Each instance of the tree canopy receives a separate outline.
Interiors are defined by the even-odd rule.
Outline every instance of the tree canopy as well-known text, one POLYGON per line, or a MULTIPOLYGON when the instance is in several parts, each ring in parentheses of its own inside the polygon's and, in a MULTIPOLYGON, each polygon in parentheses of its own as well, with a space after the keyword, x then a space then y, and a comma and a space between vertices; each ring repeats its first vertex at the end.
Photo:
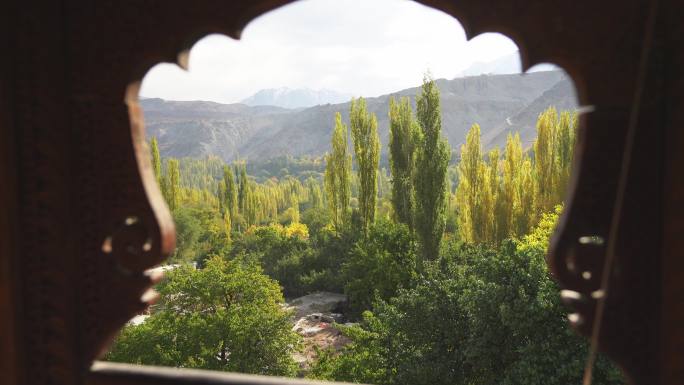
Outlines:
MULTIPOLYGON (((440 93, 436 82, 426 75, 413 109, 409 97, 389 101, 389 169, 380 167, 381 148, 376 118, 363 99, 352 100, 349 115, 351 134, 339 111, 334 115, 329 153, 323 158, 283 158, 251 163, 239 158, 230 164, 221 159, 162 158, 155 137, 150 143, 153 170, 177 225, 177 247, 170 262, 179 265, 158 287, 162 299, 142 324, 126 326, 106 358, 115 361, 291 376, 307 374, 311 378, 383 384, 565 384, 578 382, 588 345, 568 328, 558 291, 544 261, 548 240, 560 213, 570 175, 578 114, 549 107, 538 116, 536 141, 525 145, 517 132, 510 131, 504 148, 484 148, 481 128, 475 121, 451 164, 451 148, 442 134, 440 93), (334 325, 352 342, 339 350, 318 350, 309 369, 298 368, 292 356, 299 347, 299 336, 292 332, 293 316, 283 310, 283 295, 292 298, 318 291, 344 292, 348 299, 343 309, 350 326, 334 325)), ((622 383, 619 373, 606 360, 599 360, 595 382, 610 385, 622 383)))
POLYGON ((168 273, 168 277, 158 288, 162 300, 145 322, 137 326, 131 325, 125 328, 106 358, 113 361, 242 372, 246 373, 280 375, 295 375, 297 367, 290 354, 297 346, 298 336, 291 331, 289 316, 281 307, 283 300, 278 283, 262 273, 260 268, 255 264, 240 260, 226 261, 218 256, 208 260, 203 270, 185 266, 168 273))

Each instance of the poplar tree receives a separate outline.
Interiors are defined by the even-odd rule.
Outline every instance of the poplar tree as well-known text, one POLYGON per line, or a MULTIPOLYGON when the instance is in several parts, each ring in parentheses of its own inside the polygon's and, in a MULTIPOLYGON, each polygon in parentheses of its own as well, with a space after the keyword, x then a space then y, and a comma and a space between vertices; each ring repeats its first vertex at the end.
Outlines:
POLYGON ((514 212, 514 218, 515 234, 520 236, 528 233, 531 228, 536 224, 535 203, 535 182, 533 166, 530 158, 526 156, 523 160, 518 182, 516 184, 516 192, 519 203, 514 212))
POLYGON ((486 182, 484 186, 483 196, 484 200, 484 207, 487 213, 485 223, 485 241, 496 244, 503 239, 505 235, 501 236, 497 227, 498 221, 496 216, 498 209, 500 179, 499 170, 499 148, 494 148, 488 152, 488 162, 486 168, 486 182))
POLYGON ((267 216, 271 222, 273 222, 277 221, 278 217, 278 206, 276 192, 271 189, 270 190, 269 208, 267 212, 267 216))
MULTIPOLYGON (((219 213, 223 214, 228 213, 229 213, 229 209, 227 208, 225 199, 224 199, 226 195, 226 186, 225 181, 221 180, 223 181, 219 181, 217 194, 219 206, 219 213)), ((195 201, 195 191, 193 188, 192 195, 192 199, 194 203, 195 201)))
POLYGON ((225 165, 223 168, 223 181, 225 184, 225 195, 218 198, 223 200, 225 206, 230 214, 232 220, 235 217, 238 211, 238 192, 237 187, 234 176, 232 170, 229 166, 225 165))
POLYGON ((246 198, 248 207, 247 212, 248 218, 248 222, 250 225, 254 225, 258 224, 258 212, 259 204, 258 197, 256 193, 256 185, 254 181, 248 182, 247 196, 246 198))
POLYGON ((239 167, 239 174, 238 197, 238 205, 240 212, 244 213, 248 202, 247 202, 249 186, 249 181, 246 172, 246 166, 243 162, 239 167))
POLYGON ((321 189, 319 184, 314 178, 310 177, 307 181, 307 186, 308 190, 309 200, 311 208, 318 209, 323 206, 323 199, 321 189))
POLYGON ((421 139, 417 146, 416 174, 414 180, 414 185, 416 201, 415 210, 415 229, 422 247, 422 260, 432 260, 437 258, 440 244, 446 224, 445 210, 446 206, 447 180, 446 176, 447 168, 450 157, 450 149, 448 143, 441 135, 441 120, 440 93, 433 79, 426 75, 422 84, 421 94, 417 96, 417 118, 421 134, 421 139))
POLYGON ((577 126, 577 112, 562 111, 559 115, 554 107, 550 107, 539 116, 537 123, 537 138, 534 144, 535 198, 535 212, 538 217, 544 213, 551 212, 554 206, 563 201, 568 184, 575 140, 575 134, 577 126))
POLYGON ((549 212, 554 208, 557 188, 557 180, 555 171, 556 167, 556 161, 555 146, 557 113, 555 108, 551 107, 541 113, 537 121, 537 138, 534 144, 535 188, 535 196, 536 212, 539 213, 549 212))
POLYGON ((518 192, 518 186, 523 164, 523 152, 519 132, 514 135, 508 135, 505 149, 502 172, 502 190, 500 200, 500 210, 498 224, 500 233, 506 236, 512 235, 517 236, 524 235, 521 233, 517 233, 517 229, 514 225, 514 212, 518 211, 521 204, 518 192))
POLYGON ((170 182, 168 170, 168 161, 167 163, 167 169, 166 173, 161 176, 161 188, 163 197, 170 209, 171 207, 171 199, 170 182))
POLYGON ((180 187, 180 170, 179 161, 176 159, 169 159, 167 164, 168 184, 168 191, 169 191, 167 204, 172 211, 176 210, 180 205, 181 194, 180 187))
POLYGON ((326 163, 324 179, 327 202, 333 225, 338 231, 346 222, 348 217, 351 194, 351 156, 348 151, 348 127, 342 123, 341 115, 338 111, 335 118, 335 125, 331 141, 331 153, 325 155, 326 163))
POLYGON ((565 191, 567 190, 573 158, 573 153, 575 142, 575 136, 578 120, 577 112, 561 111, 556 131, 556 137, 555 141, 556 145, 556 159, 558 163, 558 174, 557 193, 556 201, 561 202, 565 199, 565 191))
POLYGON ((227 211, 223 214, 224 233, 226 237, 226 240, 230 241, 231 237, 231 233, 232 227, 231 217, 227 211))
POLYGON ((154 175, 158 185, 161 187, 162 183, 161 163, 160 152, 159 154, 158 143, 156 137, 152 137, 150 145, 151 147, 152 163, 154 175))
POLYGON ((161 191, 162 195, 169 206, 171 208, 169 187, 168 172, 165 176, 162 171, 162 165, 156 137, 153 137, 150 143, 152 160, 153 172, 158 185, 161 191))
POLYGON ((485 198, 482 193, 486 188, 487 178, 486 167, 483 160, 480 136, 480 128, 479 124, 473 124, 466 137, 466 142, 461 147, 461 159, 458 166, 459 183, 456 192, 456 198, 458 209, 457 223, 460 237, 463 241, 471 243, 479 243, 485 241, 485 231, 488 214, 485 205, 485 198))
POLYGON ((395 216, 398 221, 407 225, 412 231, 414 227, 414 212, 415 200, 413 184, 415 161, 416 142, 420 141, 420 128, 413 117, 410 101, 408 97, 401 98, 398 104, 392 96, 390 100, 389 115, 390 124, 389 135, 389 158, 392 177, 392 191, 391 200, 395 216))
POLYGON ((299 201, 297 195, 292 193, 291 198, 291 222, 294 223, 299 223, 300 221, 299 201))
POLYGON ((377 120, 374 114, 368 112, 365 100, 362 98, 357 99, 352 99, 350 109, 350 116, 351 134, 354 147, 357 170, 359 178, 359 211, 364 232, 367 232, 370 225, 374 223, 377 198, 378 184, 377 186, 380 145, 377 130, 377 120))
POLYGON ((378 197, 381 201, 384 197, 385 198, 391 197, 391 189, 390 176, 386 168, 382 167, 379 172, 378 183, 378 197))

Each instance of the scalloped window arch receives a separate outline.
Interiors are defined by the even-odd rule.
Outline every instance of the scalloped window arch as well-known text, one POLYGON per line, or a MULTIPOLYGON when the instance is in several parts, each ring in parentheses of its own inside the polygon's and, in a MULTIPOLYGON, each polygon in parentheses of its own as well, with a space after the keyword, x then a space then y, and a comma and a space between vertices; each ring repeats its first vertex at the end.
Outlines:
MULTIPOLYGON (((188 371, 186 379, 189 378, 193 378, 199 381, 219 381, 220 376, 215 374, 192 372, 188 371)), ((96 364, 95 369, 101 375, 115 373, 120 373, 118 369, 107 364, 96 364)), ((579 243, 584 244, 598 244, 593 240, 602 239, 601 236, 592 234, 579 237, 579 243), (593 242, 583 242, 588 239, 593 242)), ((131 104, 136 103, 139 85, 134 84, 129 91, 127 98, 131 104)), ((188 52, 179 54, 179 64, 184 67, 188 67, 188 64, 192 63, 192 59, 188 52)), ((137 374, 143 378, 147 376, 154 377, 153 372, 143 369, 137 374)), ((239 377, 229 377, 232 375, 226 375, 225 379, 228 381, 237 381, 237 379, 243 380, 239 377)), ((523 65, 526 69, 528 65, 525 55, 523 55, 523 65)), ((586 276, 588 271, 583 270, 580 274, 584 277, 586 276)), ((512 122, 509 116, 504 120, 509 124, 512 122)), ((591 277, 590 273, 589 271, 589 277, 591 277)), ((584 278, 588 280, 591 278, 584 278)), ((184 381, 180 379, 177 381, 184 381)))

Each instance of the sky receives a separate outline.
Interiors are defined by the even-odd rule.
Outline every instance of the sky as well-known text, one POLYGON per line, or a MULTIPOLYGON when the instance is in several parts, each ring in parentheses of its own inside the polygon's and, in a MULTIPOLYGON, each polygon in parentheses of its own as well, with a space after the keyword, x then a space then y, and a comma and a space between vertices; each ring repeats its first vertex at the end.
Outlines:
POLYGON ((161 63, 152 68, 143 79, 140 97, 157 97, 169 100, 204 100, 225 103, 239 102, 261 89, 285 87, 293 88, 328 89, 356 96, 372 97, 419 85, 425 72, 429 70, 433 77, 452 79, 474 62, 487 62, 517 51, 516 45, 507 37, 494 33, 482 34, 466 42, 464 30, 456 19, 442 12, 408 0, 301 0, 265 14, 249 23, 238 41, 223 35, 210 35, 198 41, 190 52, 188 72, 171 63, 161 63))

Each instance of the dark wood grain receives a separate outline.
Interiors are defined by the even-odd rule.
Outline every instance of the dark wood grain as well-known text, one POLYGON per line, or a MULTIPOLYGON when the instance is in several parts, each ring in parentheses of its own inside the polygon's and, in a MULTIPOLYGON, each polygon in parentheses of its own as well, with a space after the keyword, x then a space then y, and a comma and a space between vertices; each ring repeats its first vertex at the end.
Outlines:
MULTIPOLYGON (((147 306, 139 298, 153 283, 144 270, 159 263, 174 247, 174 226, 154 180, 144 138, 143 116, 136 101, 138 83, 152 66, 160 62, 175 62, 200 38, 212 32, 238 37, 250 19, 290 1, 162 0, 62 0, 49 2, 9 0, 4 9, 2 80, 0 94, 2 147, 0 206, 0 329, 1 353, 14 352, 0 366, 10 385, 26 384, 137 383, 114 366, 86 373, 127 319, 147 306)), ((581 293, 587 301, 572 304, 584 322, 573 326, 588 336, 595 312, 591 293, 599 287, 606 246, 579 243, 581 236, 608 236, 613 212, 627 129, 634 98, 649 1, 529 0, 423 0, 421 2, 455 16, 470 37, 494 31, 506 34, 519 45, 524 67, 548 61, 563 66, 576 84, 580 104, 593 106, 594 111, 581 117, 572 181, 566 206, 550 249, 549 264, 562 288, 581 293), (591 271, 593 279, 582 279, 581 272, 591 271)), ((618 239, 618 247, 599 347, 624 368, 634 384, 672 384, 684 382, 684 302, 684 221, 683 145, 684 103, 682 1, 661 0, 653 51, 647 58, 646 79, 636 132, 637 146, 630 169, 618 239)), ((151 383, 184 383, 195 374, 169 376, 168 371, 156 371, 126 369, 151 383)), ((197 374, 197 381, 233 381, 229 375, 197 374)))

